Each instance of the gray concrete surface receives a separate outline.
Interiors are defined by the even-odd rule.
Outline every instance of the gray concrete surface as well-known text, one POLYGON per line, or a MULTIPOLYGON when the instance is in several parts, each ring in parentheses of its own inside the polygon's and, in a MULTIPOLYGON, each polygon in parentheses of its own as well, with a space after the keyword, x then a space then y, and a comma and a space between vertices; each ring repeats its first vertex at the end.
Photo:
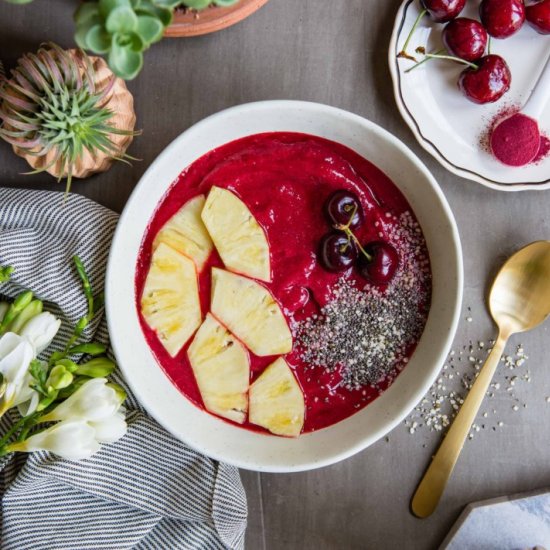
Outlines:
MULTIPOLYGON (((215 35, 183 40, 165 40, 146 53, 144 72, 129 86, 135 95, 138 124, 144 131, 129 151, 143 160, 130 168, 120 163, 107 173, 74 185, 74 190, 120 212, 137 181, 149 164, 174 137, 197 121, 224 108, 249 101, 279 98, 303 99, 331 104, 365 116, 398 136, 413 149, 434 173, 450 202, 460 228, 465 258, 465 307, 472 307, 472 323, 465 322, 466 310, 456 340, 457 347, 471 339, 487 339, 495 332, 484 305, 487 279, 506 255, 524 243, 550 236, 550 192, 498 193, 451 175, 419 147, 396 110, 386 58, 389 39, 399 0, 271 0, 262 10, 241 24, 215 35)), ((545 399, 550 393, 548 326, 520 338, 529 356, 532 381, 516 391, 529 406, 515 413, 504 397, 499 408, 503 429, 482 432, 467 444, 440 507, 432 517, 422 521, 414 518, 407 509, 410 497, 439 437, 423 429, 412 436, 400 425, 389 436, 353 458, 335 466, 304 474, 270 475, 242 472, 250 507, 249 549, 430 549, 438 546, 467 502, 550 486, 550 406, 545 399)), ((0 3, 0 57, 9 68, 23 52, 34 50, 41 41, 53 40, 64 46, 71 46, 73 0, 37 0, 27 8, 0 3)), ((45 189, 62 189, 49 175, 21 176, 27 165, 0 142, 0 185, 45 189)))

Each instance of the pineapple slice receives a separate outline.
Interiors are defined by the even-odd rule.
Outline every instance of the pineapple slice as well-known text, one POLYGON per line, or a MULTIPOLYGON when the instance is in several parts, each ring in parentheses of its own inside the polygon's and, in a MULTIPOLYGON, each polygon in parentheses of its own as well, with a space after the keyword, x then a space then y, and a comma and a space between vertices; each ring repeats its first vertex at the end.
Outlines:
POLYGON ((192 259, 195 263, 199 272, 201 271, 213 249, 213 244, 208 232, 201 219, 201 213, 204 207, 205 201, 204 195, 200 195, 185 203, 181 209, 168 220, 160 230, 154 240, 153 248, 156 249, 160 243, 164 243, 179 252, 192 259))
POLYGON ((197 277, 195 265, 192 260, 176 251, 164 243, 160 243, 153 254, 150 267, 147 276, 141 300, 141 307, 142 313, 147 323, 156 333, 164 347, 171 356, 175 357, 199 326, 202 318, 197 277))
POLYGON ((238 423, 244 423, 248 406, 248 392, 250 377, 250 368, 248 352, 244 346, 222 325, 209 313, 195 336, 187 352, 205 407, 208 411, 238 423))
POLYGON ((271 272, 269 248, 268 242, 264 231, 245 204, 231 191, 213 186, 209 193, 202 214, 202 219, 210 234, 220 256, 227 268, 247 276, 268 282, 271 280, 271 272))
POLYGON ((279 358, 267 368, 251 386, 249 391, 250 401, 250 408, 249 419, 251 423, 264 427, 274 434, 284 436, 295 437, 300 434, 304 424, 305 404, 302 391, 292 371, 287 363, 283 358, 279 358))
POLYGON ((280 307, 271 294, 264 286, 253 280, 218 268, 212 268, 212 285, 211 312, 257 356, 265 356, 285 354, 292 350, 292 337, 289 327, 280 307))

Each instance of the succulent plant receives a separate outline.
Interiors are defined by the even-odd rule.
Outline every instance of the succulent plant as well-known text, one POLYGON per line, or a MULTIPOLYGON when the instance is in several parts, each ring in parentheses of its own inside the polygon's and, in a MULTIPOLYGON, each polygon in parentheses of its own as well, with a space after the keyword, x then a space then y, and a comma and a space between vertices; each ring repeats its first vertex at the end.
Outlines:
MULTIPOLYGON (((79 47, 94 53, 107 56, 109 65, 115 74, 126 80, 134 79, 143 67, 143 53, 154 43, 162 39, 165 30, 172 22, 174 9, 180 6, 200 10, 212 5, 226 7, 236 3, 240 0, 90 0, 81 3, 74 16, 76 24, 75 40, 79 47)), ((27 4, 34 0, 5 0, 14 4, 27 4)))
POLYGON ((212 4, 223 6, 234 4, 237 0, 99 0, 82 3, 75 14, 76 28, 75 40, 80 47, 98 54, 107 55, 109 65, 117 75, 127 80, 132 79, 139 73, 143 64, 143 53, 155 42, 161 40, 166 28, 172 21, 174 9, 180 5, 195 9, 203 9, 212 4))
POLYGON ((107 84, 98 89, 92 59, 83 52, 66 51, 51 42, 41 46, 36 54, 26 54, 20 59, 16 68, 11 71, 11 78, 4 77, 0 90, 0 138, 13 145, 15 151, 25 157, 36 170, 30 173, 48 171, 56 173, 59 178, 67 177, 67 190, 69 190, 77 164, 82 164, 83 157, 92 155, 94 161, 131 158, 124 153, 133 135, 133 121, 130 129, 118 129, 111 123, 115 114, 108 106, 114 87, 124 83, 105 68, 110 76, 107 84), (118 136, 129 136, 122 147, 118 136))

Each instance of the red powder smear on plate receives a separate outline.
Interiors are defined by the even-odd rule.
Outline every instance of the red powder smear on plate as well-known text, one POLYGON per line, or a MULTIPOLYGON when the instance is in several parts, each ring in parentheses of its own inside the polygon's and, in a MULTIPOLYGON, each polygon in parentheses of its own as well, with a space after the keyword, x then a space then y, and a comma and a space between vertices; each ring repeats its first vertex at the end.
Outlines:
POLYGON ((496 158, 504 164, 515 167, 523 166, 533 161, 538 155, 541 145, 541 137, 537 122, 533 119, 520 113, 517 113, 512 116, 504 120, 493 129, 490 140, 491 148, 492 152, 496 158))

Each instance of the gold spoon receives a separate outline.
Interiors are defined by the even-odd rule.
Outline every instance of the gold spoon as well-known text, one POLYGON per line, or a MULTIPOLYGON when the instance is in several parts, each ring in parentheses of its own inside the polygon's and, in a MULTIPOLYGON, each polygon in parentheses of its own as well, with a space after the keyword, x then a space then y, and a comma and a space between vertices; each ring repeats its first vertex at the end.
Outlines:
POLYGON ((414 514, 420 518, 425 518, 433 513, 440 499, 484 398, 508 341, 512 334, 528 331, 542 323, 550 313, 550 241, 537 241, 523 248, 510 257, 497 274, 491 289, 489 300, 490 312, 499 330, 499 334, 491 352, 473 385, 461 408, 420 483, 412 500, 411 506, 414 514))

